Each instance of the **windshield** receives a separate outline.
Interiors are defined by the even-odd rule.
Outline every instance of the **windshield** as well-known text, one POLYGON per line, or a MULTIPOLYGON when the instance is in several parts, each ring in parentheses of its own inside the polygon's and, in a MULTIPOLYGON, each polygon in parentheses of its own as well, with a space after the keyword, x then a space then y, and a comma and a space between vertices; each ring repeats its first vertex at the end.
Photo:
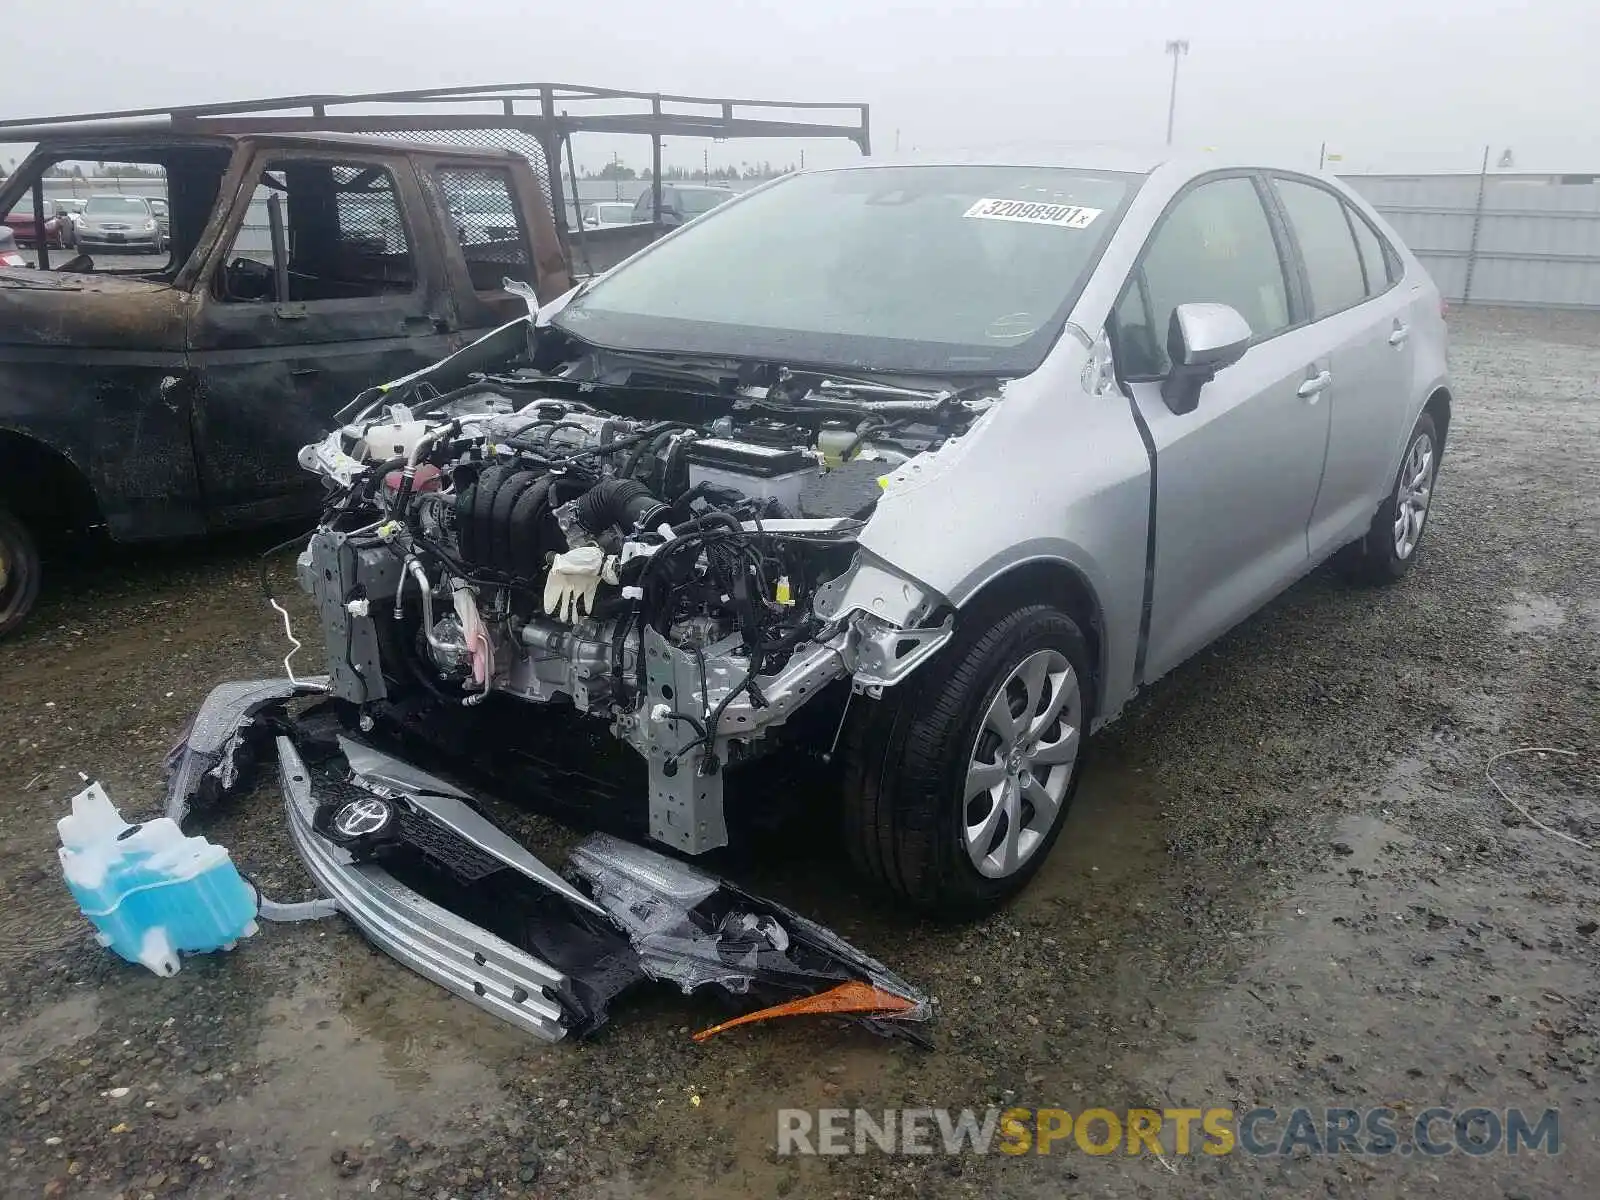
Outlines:
POLYGON ((149 212, 145 200, 137 197, 119 196, 91 197, 85 208, 85 215, 128 217, 149 217, 149 212))
POLYGON ((1043 360, 1136 186, 1138 177, 1052 168, 966 166, 900 167, 854 169, 794 176, 758 191, 681 230, 594 285, 556 317, 556 324, 590 343, 612 348, 764 358, 793 364, 926 373, 1012 374, 1030 372, 1043 360))

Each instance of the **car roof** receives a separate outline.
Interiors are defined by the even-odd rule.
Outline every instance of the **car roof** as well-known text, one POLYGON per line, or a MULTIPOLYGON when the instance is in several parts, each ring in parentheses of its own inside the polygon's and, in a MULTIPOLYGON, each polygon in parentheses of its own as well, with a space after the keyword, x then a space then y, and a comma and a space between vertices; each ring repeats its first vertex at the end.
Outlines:
POLYGON ((837 166, 816 168, 823 171, 856 170, 887 166, 1007 166, 1054 168, 1145 175, 1157 173, 1190 176, 1221 170, 1240 169, 1283 170, 1306 174, 1305 168, 1258 157, 1241 156, 1224 150, 1193 150, 1163 146, 1074 142, 1054 143, 1028 142, 963 150, 870 157, 837 166))

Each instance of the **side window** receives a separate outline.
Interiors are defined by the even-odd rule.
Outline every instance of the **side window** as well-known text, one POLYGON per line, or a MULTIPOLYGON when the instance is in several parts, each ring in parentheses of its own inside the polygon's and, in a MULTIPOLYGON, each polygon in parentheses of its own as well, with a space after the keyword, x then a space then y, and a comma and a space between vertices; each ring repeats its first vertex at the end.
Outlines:
POLYGON ((298 302, 360 298, 413 291, 417 275, 392 173, 382 165, 290 158, 271 160, 262 170, 245 216, 213 287, 218 299, 231 302, 291 301, 298 302), (283 216, 288 295, 278 296, 270 212, 274 196, 283 216))
POLYGON ((1166 343, 1172 312, 1180 303, 1219 302, 1232 306, 1245 318, 1257 340, 1277 333, 1289 326, 1288 290, 1282 262, 1266 214, 1252 180, 1240 176, 1203 184, 1184 196, 1162 219, 1145 251, 1143 262, 1114 314, 1115 336, 1124 376, 1135 378, 1159 377, 1171 370, 1166 343))
POLYGON ((509 171, 498 168, 439 168, 434 178, 444 201, 474 288, 481 291, 498 290, 507 277, 532 285, 537 282, 529 240, 509 171))
POLYGON ((1364 274, 1343 201, 1331 191, 1312 185, 1279 178, 1274 183, 1301 251, 1308 277, 1314 319, 1320 319, 1362 301, 1367 295, 1364 274))
POLYGON ((1142 277, 1136 275, 1125 291, 1113 315, 1112 328, 1116 361, 1124 376, 1130 378, 1147 378, 1163 375, 1166 371, 1164 348, 1165 332, 1154 329, 1147 305, 1142 277))
POLYGON ((1390 260, 1380 236, 1359 212, 1347 206, 1347 210, 1356 241, 1366 280, 1366 288, 1368 296, 1375 296, 1387 290, 1394 281, 1389 269, 1390 260))
POLYGON ((635 201, 632 214, 634 222, 646 222, 650 220, 650 207, 652 192, 648 187, 635 201))

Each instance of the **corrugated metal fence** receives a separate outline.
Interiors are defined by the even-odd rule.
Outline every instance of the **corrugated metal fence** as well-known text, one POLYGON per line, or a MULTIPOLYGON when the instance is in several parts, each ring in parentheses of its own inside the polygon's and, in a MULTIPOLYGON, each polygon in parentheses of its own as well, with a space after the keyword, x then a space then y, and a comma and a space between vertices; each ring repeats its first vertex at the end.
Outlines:
POLYGON ((1452 302, 1600 309, 1600 176, 1494 173, 1483 175, 1350 175, 1342 178, 1389 220, 1452 302))

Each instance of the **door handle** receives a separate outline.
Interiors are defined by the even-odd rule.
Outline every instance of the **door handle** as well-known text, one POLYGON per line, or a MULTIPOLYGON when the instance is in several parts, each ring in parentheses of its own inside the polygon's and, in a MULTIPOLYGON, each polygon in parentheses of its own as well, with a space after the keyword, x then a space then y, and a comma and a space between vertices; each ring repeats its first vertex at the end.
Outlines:
POLYGON ((1389 336, 1388 341, 1391 346, 1400 347, 1409 339, 1409 327, 1402 324, 1397 324, 1389 336))
POLYGON ((1302 398, 1310 399, 1315 403, 1315 398, 1331 384, 1331 371, 1323 370, 1316 375, 1305 380, 1297 389, 1297 395, 1302 398))

